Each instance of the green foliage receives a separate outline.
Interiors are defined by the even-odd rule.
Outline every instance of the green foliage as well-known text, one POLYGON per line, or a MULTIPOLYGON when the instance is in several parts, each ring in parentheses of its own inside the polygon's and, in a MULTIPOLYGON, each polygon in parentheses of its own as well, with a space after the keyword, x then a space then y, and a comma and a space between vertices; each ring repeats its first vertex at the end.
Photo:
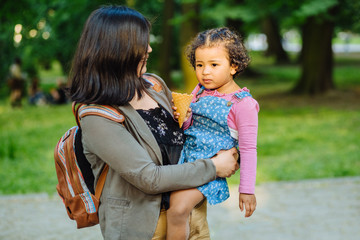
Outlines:
POLYGON ((48 67, 54 59, 61 63, 64 73, 68 72, 73 55, 84 23, 91 11, 104 4, 115 3, 122 4, 124 1, 109 0, 111 1, 99 0, 94 1, 80 0, 69 1, 59 0, 48 1, 46 0, 21 0, 19 1, 7 1, 0 9, 1 22, 0 27, 0 46, 2 65, 0 65, 0 72, 1 76, 5 76, 12 60, 15 56, 20 56, 23 60, 24 65, 23 68, 30 76, 37 75, 39 66, 48 67), (21 33, 22 37, 20 44, 14 44, 14 26, 21 23, 22 27, 21 33), (36 34, 32 36, 29 35, 31 30, 35 30, 36 34))
POLYGON ((300 9, 295 11, 294 13, 294 17, 298 17, 304 19, 311 16, 315 16, 321 14, 325 14, 329 8, 334 7, 337 3, 338 5, 338 0, 307 0, 309 1, 304 1, 300 7, 300 9))
POLYGON ((229 19, 240 19, 247 23, 249 23, 253 22, 257 20, 259 16, 258 15, 259 13, 252 8, 248 6, 240 5, 236 5, 232 6, 224 2, 220 2, 212 8, 208 8, 203 10, 203 12, 201 16, 202 19, 211 19, 216 22, 218 26, 225 25, 226 25, 226 21, 229 19), (223 13, 221 14, 214 14, 214 12, 219 13, 223 13))
POLYGON ((339 19, 337 22, 337 27, 341 30, 352 31, 358 33, 360 33, 360 13, 359 15, 360 7, 360 1, 354 0, 341 0, 340 3, 340 8, 342 10, 338 12, 339 19))
MULTIPOLYGON (((0 5, 0 63, 0 97, 4 95, 4 88, 9 67, 15 56, 20 56, 23 60, 23 70, 28 74, 29 78, 37 75, 40 67, 48 68, 54 60, 60 62, 64 75, 69 71, 71 61, 84 23, 91 12, 101 5, 108 4, 125 4, 138 10, 151 20, 153 24, 152 34, 156 40, 152 42, 154 51, 151 55, 152 59, 149 63, 149 69, 157 73, 159 64, 158 60, 162 47, 161 31, 164 24, 163 19, 163 12, 164 0, 137 1, 133 0, 96 0, 92 1, 84 0, 55 0, 51 1, 43 0, 19 0, 17 1, 2 1, 0 5), (14 28, 15 24, 22 24, 22 39, 20 44, 14 44, 14 28), (30 30, 37 30, 36 35, 31 37, 30 30), (48 35, 48 38, 44 39, 43 34, 48 35)), ((229 20, 240 20, 244 23, 238 31, 244 32, 244 37, 252 32, 261 32, 261 20, 266 16, 274 16, 281 25, 282 30, 298 28, 306 17, 324 13, 327 9, 338 4, 336 19, 337 30, 360 31, 360 2, 355 0, 319 0, 289 1, 277 0, 273 1, 263 0, 226 0, 222 1, 198 0, 189 0, 183 1, 175 0, 175 16, 172 22, 174 26, 174 50, 169 61, 173 70, 178 70, 180 65, 180 57, 182 53, 179 47, 179 37, 182 33, 179 26, 186 17, 182 12, 182 5, 186 3, 199 3, 200 9, 199 19, 200 25, 200 30, 226 25, 229 20)))

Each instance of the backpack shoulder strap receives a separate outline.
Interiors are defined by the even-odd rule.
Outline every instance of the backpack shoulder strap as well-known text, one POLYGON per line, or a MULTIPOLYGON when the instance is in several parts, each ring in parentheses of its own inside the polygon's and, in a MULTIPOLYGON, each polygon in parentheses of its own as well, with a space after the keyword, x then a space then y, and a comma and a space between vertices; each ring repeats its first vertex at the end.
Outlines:
POLYGON ((161 77, 160 79, 160 77, 154 74, 148 73, 144 73, 146 74, 142 74, 144 75, 142 76, 144 80, 150 83, 152 88, 157 92, 160 92, 163 88, 161 83, 160 82, 161 77))
POLYGON ((93 115, 100 116, 108 119, 118 123, 123 123, 125 119, 124 115, 116 108, 108 105, 87 104, 87 105, 84 104, 79 107, 77 116, 80 119, 86 116, 93 115))
POLYGON ((105 182, 106 178, 109 168, 109 167, 106 163, 100 175, 96 185, 95 192, 95 196, 99 201, 101 196, 101 195, 105 182))
MULTIPOLYGON (((75 116, 77 124, 80 128, 80 119, 86 116, 92 115, 99 116, 106 118, 115 122, 121 123, 122 124, 123 123, 125 119, 124 115, 120 112, 120 110, 114 107, 108 105, 86 104, 81 104, 77 105, 74 101, 72 105, 73 112, 75 116)), ((95 197, 99 200, 104 186, 109 167, 106 163, 100 175, 96 185, 95 192, 95 197)))

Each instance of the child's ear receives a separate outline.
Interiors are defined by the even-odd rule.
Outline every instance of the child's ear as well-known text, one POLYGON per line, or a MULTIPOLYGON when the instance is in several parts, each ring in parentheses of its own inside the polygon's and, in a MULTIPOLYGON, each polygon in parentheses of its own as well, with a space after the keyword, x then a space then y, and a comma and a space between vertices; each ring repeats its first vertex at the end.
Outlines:
POLYGON ((233 64, 232 64, 230 69, 230 73, 232 76, 236 74, 237 70, 237 66, 233 64))

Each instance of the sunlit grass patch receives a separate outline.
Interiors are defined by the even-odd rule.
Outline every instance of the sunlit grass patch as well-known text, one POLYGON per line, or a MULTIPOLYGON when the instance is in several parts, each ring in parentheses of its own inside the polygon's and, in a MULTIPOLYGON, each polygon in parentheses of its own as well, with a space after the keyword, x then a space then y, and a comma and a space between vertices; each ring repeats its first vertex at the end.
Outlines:
POLYGON ((38 192, 47 192, 52 193, 55 191, 56 179, 53 156, 53 151, 56 143, 63 133, 71 126, 75 124, 70 105, 51 107, 47 106, 41 107, 32 107, 25 105, 23 109, 12 109, 6 106, 2 106, 4 112, 0 116, 0 177, 3 181, 0 181, 0 194, 38 192))

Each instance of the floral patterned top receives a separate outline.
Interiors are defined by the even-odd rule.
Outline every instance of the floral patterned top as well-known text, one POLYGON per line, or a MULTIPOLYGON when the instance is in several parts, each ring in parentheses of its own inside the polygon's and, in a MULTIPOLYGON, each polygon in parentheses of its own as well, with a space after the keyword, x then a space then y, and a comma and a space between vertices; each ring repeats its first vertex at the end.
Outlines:
MULTIPOLYGON (((141 116, 144 120, 153 134, 156 140, 159 145, 161 152, 163 161, 163 165, 177 164, 182 150, 185 139, 183 131, 179 126, 170 113, 161 106, 160 106, 153 109, 145 110, 138 109, 137 111, 141 116)), ((169 205, 169 201, 170 193, 163 193, 162 198, 162 207, 168 209, 169 205)))

